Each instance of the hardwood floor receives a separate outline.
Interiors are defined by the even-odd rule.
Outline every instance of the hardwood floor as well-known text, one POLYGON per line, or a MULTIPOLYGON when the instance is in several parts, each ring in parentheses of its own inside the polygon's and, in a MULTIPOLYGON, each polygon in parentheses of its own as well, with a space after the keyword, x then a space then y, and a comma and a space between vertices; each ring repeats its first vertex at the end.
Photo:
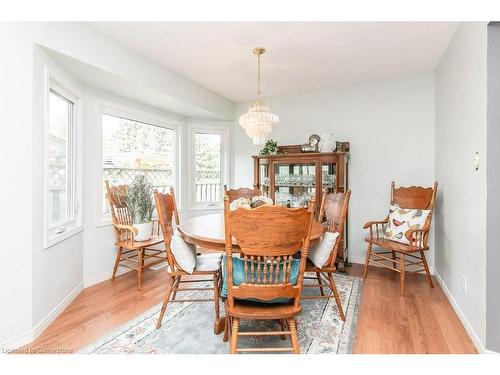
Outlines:
MULTIPOLYGON (((371 267, 364 283, 354 349, 354 353, 477 353, 475 348, 444 294, 437 283, 435 289, 430 290, 424 275, 408 275, 407 280, 407 288, 406 297, 399 297, 399 281, 398 276, 385 269, 371 267)), ((162 301, 166 280, 166 273, 164 269, 156 271, 147 269, 143 276, 142 292, 136 292, 136 272, 129 272, 116 278, 114 282, 106 281, 84 290, 71 304, 45 331, 39 338, 27 347, 32 348, 64 348, 75 352, 157 304, 162 301)), ((363 266, 355 264, 348 269, 349 274, 362 277, 363 266)))

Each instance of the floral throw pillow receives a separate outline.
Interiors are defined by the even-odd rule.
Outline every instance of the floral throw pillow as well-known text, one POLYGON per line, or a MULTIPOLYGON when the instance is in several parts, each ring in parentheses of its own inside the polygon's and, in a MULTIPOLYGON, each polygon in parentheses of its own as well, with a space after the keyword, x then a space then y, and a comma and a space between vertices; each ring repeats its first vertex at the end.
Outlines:
POLYGON ((258 195, 260 196, 256 196, 252 197, 251 202, 251 207, 254 208, 264 205, 273 205, 273 201, 272 199, 262 195, 258 195))
POLYGON ((249 199, 245 198, 239 198, 237 199, 236 199, 230 203, 230 210, 233 211, 241 207, 250 208, 251 208, 251 202, 249 199))
POLYGON ((387 239, 405 244, 410 244, 405 235, 408 230, 415 230, 422 229, 424 226, 430 211, 429 210, 415 209, 406 209, 391 205, 389 213, 389 222, 385 234, 385 238, 387 239))

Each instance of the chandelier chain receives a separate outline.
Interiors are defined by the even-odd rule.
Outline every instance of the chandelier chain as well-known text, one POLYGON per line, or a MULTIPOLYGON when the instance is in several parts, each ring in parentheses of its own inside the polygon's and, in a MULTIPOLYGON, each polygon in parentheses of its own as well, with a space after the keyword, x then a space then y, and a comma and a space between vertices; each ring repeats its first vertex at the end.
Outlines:
POLYGON ((258 64, 257 81, 257 94, 260 98, 261 92, 260 82, 261 74, 261 66, 260 62, 261 54, 259 54, 257 55, 258 59, 258 64))

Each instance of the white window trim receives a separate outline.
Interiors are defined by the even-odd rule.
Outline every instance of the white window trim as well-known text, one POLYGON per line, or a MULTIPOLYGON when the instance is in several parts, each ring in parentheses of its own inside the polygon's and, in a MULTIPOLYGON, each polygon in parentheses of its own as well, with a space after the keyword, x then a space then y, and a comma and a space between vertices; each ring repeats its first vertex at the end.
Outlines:
POLYGON ((83 115, 83 101, 81 92, 64 78, 55 72, 45 68, 44 96, 44 248, 48 248, 82 231, 83 230, 82 219, 82 163, 83 135, 82 131, 83 115), (72 144, 72 156, 71 160, 72 164, 73 195, 71 204, 74 208, 74 219, 61 225, 65 229, 60 233, 51 235, 48 205, 49 199, 49 181, 48 183, 49 169, 48 163, 49 157, 49 111, 50 91, 55 91, 73 103, 73 135, 71 140, 72 144))
POLYGON ((103 169, 102 162, 103 158, 102 141, 102 118, 103 114, 126 118, 131 120, 165 128, 170 129, 174 131, 174 159, 173 182, 177 203, 180 210, 182 193, 179 188, 180 186, 180 176, 181 140, 182 135, 180 129, 182 124, 178 121, 144 111, 110 102, 101 101, 99 107, 99 117, 98 121, 99 127, 96 142, 98 146, 98 156, 96 169, 97 173, 96 179, 97 183, 96 222, 96 227, 102 227, 112 225, 111 213, 105 214, 102 212, 103 202, 102 192, 103 184, 103 169))
POLYGON ((222 139, 221 148, 222 148, 221 169, 221 192, 224 186, 229 180, 229 151, 229 127, 209 124, 189 124, 188 127, 188 174, 187 172, 188 178, 188 195, 187 199, 188 203, 188 208, 190 211, 209 210, 218 210, 223 209, 223 201, 215 203, 199 203, 194 201, 195 188, 194 159, 195 161, 194 148, 194 135, 198 132, 221 135, 222 139))

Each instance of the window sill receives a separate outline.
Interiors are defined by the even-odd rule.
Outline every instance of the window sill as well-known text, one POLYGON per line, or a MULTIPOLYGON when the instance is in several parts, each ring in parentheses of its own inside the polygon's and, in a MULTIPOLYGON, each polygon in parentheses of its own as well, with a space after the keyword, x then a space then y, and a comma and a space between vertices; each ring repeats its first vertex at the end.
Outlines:
POLYGON ((71 237, 83 231, 83 225, 79 225, 67 231, 49 239, 46 239, 44 244, 44 248, 47 249, 71 237))
POLYGON ((198 205, 191 206, 190 205, 188 211, 206 211, 223 210, 224 208, 223 204, 216 204, 218 205, 210 206, 204 205, 196 206, 198 205))

